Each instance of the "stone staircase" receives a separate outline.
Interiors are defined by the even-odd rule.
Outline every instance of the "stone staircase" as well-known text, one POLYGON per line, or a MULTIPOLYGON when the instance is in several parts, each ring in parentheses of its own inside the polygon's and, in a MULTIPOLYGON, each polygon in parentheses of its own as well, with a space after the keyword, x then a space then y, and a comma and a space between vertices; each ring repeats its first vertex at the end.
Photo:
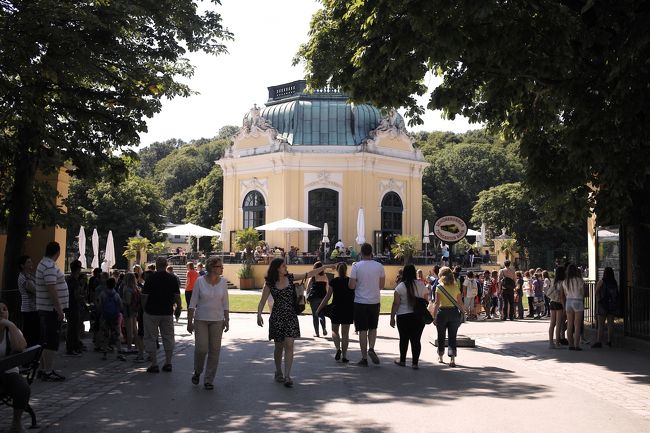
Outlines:
MULTIPOLYGON (((185 289, 186 281, 186 274, 187 270, 186 265, 172 265, 174 269, 174 273, 179 277, 181 285, 181 290, 185 289)), ((228 289, 231 290, 235 289, 239 289, 238 287, 233 284, 229 280, 228 285, 228 289)))

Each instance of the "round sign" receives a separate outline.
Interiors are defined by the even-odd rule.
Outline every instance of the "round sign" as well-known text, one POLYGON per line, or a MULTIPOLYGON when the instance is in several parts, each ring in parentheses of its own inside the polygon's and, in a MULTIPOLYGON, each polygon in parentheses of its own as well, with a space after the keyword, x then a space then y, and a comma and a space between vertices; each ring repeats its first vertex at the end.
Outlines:
POLYGON ((468 229, 467 224, 461 218, 454 216, 444 216, 435 221, 433 232, 436 237, 442 241, 449 244, 458 242, 466 236, 468 229))

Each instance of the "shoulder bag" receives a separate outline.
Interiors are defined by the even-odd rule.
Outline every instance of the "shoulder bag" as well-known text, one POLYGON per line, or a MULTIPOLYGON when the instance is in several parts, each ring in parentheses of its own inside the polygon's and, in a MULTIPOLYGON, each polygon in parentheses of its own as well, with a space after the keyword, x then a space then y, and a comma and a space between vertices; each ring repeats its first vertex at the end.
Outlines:
POLYGON ((447 291, 441 283, 437 287, 450 301, 458 310, 460 315, 460 324, 465 323, 466 319, 465 313, 463 312, 463 308, 458 304, 457 300, 452 297, 447 291))
POLYGON ((433 318, 431 314, 428 309, 428 304, 427 300, 420 297, 416 297, 414 306, 413 310, 416 317, 422 323, 426 325, 433 323, 433 318))
POLYGON ((306 301, 304 293, 305 293, 305 279, 298 283, 293 283, 293 275, 289 276, 290 283, 294 288, 295 293, 294 300, 294 312, 298 315, 302 314, 305 309, 306 301))

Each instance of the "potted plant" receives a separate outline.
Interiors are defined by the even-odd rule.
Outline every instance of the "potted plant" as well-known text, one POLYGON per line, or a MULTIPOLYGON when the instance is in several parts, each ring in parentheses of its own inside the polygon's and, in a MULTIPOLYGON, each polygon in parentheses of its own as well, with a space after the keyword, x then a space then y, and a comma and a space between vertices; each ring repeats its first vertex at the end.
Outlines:
POLYGON ((237 272, 240 279, 240 289, 251 289, 255 288, 253 271, 252 267, 255 247, 260 244, 259 232, 253 228, 246 228, 248 229, 237 230, 235 240, 235 245, 242 253, 242 268, 237 272))
POLYGON ((417 251, 416 246, 417 240, 415 236, 399 235, 395 237, 394 242, 391 249, 391 252, 396 259, 403 259, 404 264, 409 263, 417 251))

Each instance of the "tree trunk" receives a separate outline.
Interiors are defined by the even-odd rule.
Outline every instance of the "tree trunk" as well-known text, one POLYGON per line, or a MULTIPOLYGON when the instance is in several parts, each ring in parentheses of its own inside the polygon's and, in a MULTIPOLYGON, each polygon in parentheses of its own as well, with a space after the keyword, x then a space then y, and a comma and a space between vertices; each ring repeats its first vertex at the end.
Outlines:
MULTIPOLYGON (((22 150, 15 156, 15 169, 13 186, 9 197, 10 201, 10 210, 7 222, 7 241, 4 256, 4 267, 3 296, 9 304, 10 320, 15 321, 20 315, 20 296, 17 289, 18 265, 18 259, 23 253, 29 225, 29 216, 32 210, 32 205, 36 172, 38 167, 38 159, 29 150, 29 143, 21 140, 22 150)), ((38 258, 33 257, 34 264, 38 263, 38 258)))
POLYGON ((632 223, 627 225, 627 234, 628 240, 631 244, 630 253, 628 258, 631 271, 631 278, 627 283, 636 287, 650 287, 650 274, 648 271, 648 266, 650 263, 650 227, 642 222, 637 223, 632 223))

